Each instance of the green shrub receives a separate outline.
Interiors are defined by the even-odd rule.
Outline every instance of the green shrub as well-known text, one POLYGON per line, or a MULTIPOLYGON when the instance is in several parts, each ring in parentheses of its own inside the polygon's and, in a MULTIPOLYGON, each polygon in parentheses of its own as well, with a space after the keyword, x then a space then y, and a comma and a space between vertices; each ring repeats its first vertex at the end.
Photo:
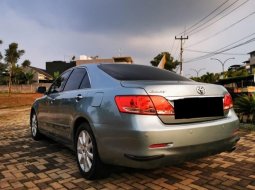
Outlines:
POLYGON ((249 94, 251 95, 242 95, 236 98, 234 104, 234 108, 238 115, 245 116, 249 119, 246 119, 252 123, 255 123, 255 95, 253 94, 249 94))

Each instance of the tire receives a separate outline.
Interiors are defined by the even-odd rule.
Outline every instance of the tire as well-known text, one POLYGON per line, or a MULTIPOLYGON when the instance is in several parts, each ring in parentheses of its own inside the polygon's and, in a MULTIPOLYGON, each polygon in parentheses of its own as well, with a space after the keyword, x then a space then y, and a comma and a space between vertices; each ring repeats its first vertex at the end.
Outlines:
POLYGON ((105 165, 101 162, 97 149, 96 141, 95 139, 92 131, 87 123, 82 123, 78 128, 76 133, 75 140, 75 146, 76 158, 79 170, 82 175, 87 179, 96 179, 108 176, 108 172, 105 165))
POLYGON ((34 140, 40 140, 42 136, 40 132, 39 133, 38 122, 37 117, 35 112, 33 111, 31 114, 30 121, 31 135, 34 140))

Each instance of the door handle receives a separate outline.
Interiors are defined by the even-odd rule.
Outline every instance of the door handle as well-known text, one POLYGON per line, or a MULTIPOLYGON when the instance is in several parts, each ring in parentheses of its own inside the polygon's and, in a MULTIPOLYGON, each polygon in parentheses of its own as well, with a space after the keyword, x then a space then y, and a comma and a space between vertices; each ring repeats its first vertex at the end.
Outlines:
POLYGON ((55 98, 47 98, 47 102, 51 104, 53 104, 53 103, 55 100, 55 98))
POLYGON ((78 94, 75 98, 77 102, 81 100, 82 98, 83 100, 83 96, 80 94, 78 94))
POLYGON ((56 99, 51 99, 50 102, 52 105, 53 103, 55 100, 56 99))

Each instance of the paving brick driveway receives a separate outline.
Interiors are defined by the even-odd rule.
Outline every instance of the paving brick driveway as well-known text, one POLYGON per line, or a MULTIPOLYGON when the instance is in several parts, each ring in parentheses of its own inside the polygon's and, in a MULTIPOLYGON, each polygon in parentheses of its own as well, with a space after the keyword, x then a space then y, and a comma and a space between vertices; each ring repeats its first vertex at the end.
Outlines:
POLYGON ((15 111, 11 109, 6 111, 0 110, 0 190, 15 189, 182 189, 186 190, 193 189, 227 189, 231 190, 240 189, 255 189, 255 133, 250 133, 242 132, 238 147, 236 151, 232 153, 225 153, 207 158, 197 160, 193 162, 187 162, 179 166, 167 167, 155 170, 140 170, 121 168, 114 168, 111 175, 105 179, 94 181, 88 181, 81 177, 78 170, 73 153, 68 149, 61 145, 48 139, 37 142, 33 141, 30 137, 30 132, 28 126, 29 110, 25 108, 21 108, 15 111))

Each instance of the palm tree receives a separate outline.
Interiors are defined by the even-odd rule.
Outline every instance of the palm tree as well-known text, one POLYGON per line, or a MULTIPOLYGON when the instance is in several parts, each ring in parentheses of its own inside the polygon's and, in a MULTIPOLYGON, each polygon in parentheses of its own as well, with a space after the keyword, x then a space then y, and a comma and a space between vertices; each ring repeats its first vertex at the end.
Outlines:
MULTIPOLYGON (((3 58, 1 52, 0 53, 0 62, 2 58, 3 58)), ((0 46, 3 42, 2 39, 1 41, 0 39, 0 46)))
POLYGON ((54 72, 53 76, 53 80, 56 80, 60 75, 59 71, 55 71, 57 72, 54 72))
POLYGON ((16 43, 12 43, 10 44, 8 49, 5 49, 5 61, 8 65, 9 75, 9 97, 11 93, 12 78, 14 70, 14 69, 16 66, 16 64, 20 58, 25 52, 24 50, 18 50, 18 44, 16 43))
POLYGON ((236 98, 235 102, 234 107, 237 113, 244 115, 247 115, 251 122, 254 122, 255 120, 255 96, 254 94, 246 95, 247 94, 240 96, 236 98))
POLYGON ((30 72, 25 73, 26 81, 27 79, 27 84, 32 84, 34 76, 34 74, 31 70, 30 72))
POLYGON ((27 67, 31 65, 31 62, 28 60, 24 60, 23 64, 22 62, 22 67, 27 67))
POLYGON ((150 62, 153 66, 157 67, 159 64, 164 55, 165 55, 166 62, 164 66, 164 69, 172 71, 173 70, 180 64, 177 60, 174 60, 174 59, 169 52, 162 52, 155 57, 150 62))
POLYGON ((201 77, 201 81, 200 79, 201 82, 210 83, 214 83, 219 79, 219 75, 217 74, 207 72, 207 73, 202 76, 201 77))

